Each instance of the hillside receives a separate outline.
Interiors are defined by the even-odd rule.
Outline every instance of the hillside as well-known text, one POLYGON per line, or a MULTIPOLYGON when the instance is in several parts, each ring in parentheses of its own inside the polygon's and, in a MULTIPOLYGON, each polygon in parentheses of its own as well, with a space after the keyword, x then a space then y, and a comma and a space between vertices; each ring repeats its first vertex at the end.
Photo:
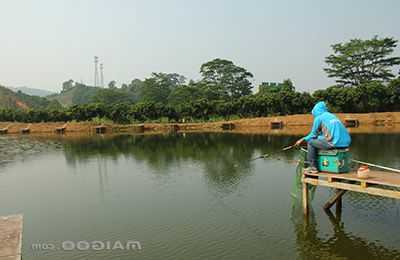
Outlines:
POLYGON ((55 101, 51 101, 45 98, 37 96, 33 96, 25 94, 21 92, 15 92, 8 88, 4 87, 0 85, 0 108, 5 109, 34 109, 55 108, 59 108, 60 104, 55 101))
POLYGON ((84 104, 89 103, 91 102, 93 98, 101 88, 82 85, 77 85, 69 89, 61 91, 61 93, 57 94, 55 94, 45 97, 49 100, 55 100, 59 102, 62 106, 67 106, 84 104))
POLYGON ((46 90, 34 88, 24 87, 8 87, 15 92, 21 91, 23 93, 28 95, 35 96, 44 97, 55 93, 47 90, 46 90))
POLYGON ((46 97, 47 99, 52 100, 58 101, 61 105, 66 107, 74 105, 79 105, 91 103, 102 103, 106 104, 129 103, 133 103, 136 99, 135 93, 130 91, 126 89, 116 88, 104 88, 94 87, 83 85, 78 83, 74 86, 66 90, 61 91, 61 93, 51 95, 46 97))

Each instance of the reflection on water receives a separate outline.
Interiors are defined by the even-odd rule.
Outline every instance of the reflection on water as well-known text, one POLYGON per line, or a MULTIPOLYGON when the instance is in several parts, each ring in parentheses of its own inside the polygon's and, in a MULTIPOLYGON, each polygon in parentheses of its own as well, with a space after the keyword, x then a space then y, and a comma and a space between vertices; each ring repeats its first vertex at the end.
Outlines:
POLYGON ((93 158, 107 158, 115 161, 120 156, 131 158, 137 161, 144 162, 158 174, 167 174, 173 168, 186 163, 199 164, 203 168, 209 182, 219 188, 227 191, 238 183, 250 173, 253 166, 251 159, 261 154, 270 154, 274 157, 283 157, 288 160, 295 160, 296 154, 292 152, 283 153, 279 152, 283 144, 291 144, 295 139, 294 137, 265 136, 261 135, 249 136, 241 136, 225 134, 199 134, 167 135, 144 136, 142 135, 122 135, 111 138, 82 139, 71 142, 64 143, 65 156, 70 166, 87 161, 93 158), (239 136, 240 142, 237 141, 239 136))
POLYGON ((369 241, 352 233, 346 231, 345 223, 341 222, 339 218, 335 217, 330 211, 327 212, 327 216, 330 222, 331 233, 326 236, 321 236, 318 227, 318 222, 312 209, 308 218, 307 219, 302 216, 302 209, 299 204, 292 207, 292 222, 295 228, 298 255, 302 259, 387 259, 400 259, 400 253, 399 249, 386 248, 386 247, 373 241, 369 241))
POLYGON ((382 165, 386 165, 391 167, 400 168, 400 151, 399 147, 400 141, 400 134, 360 134, 356 135, 353 135, 353 139, 352 152, 355 158, 366 161, 382 165))
POLYGON ((0 136, 0 165, 6 164, 16 160, 20 161, 28 158, 33 155, 51 150, 56 150, 62 148, 61 143, 54 140, 43 139, 39 140, 25 136, 0 136))
MULTIPOLYGON (((296 162, 298 155, 295 150, 282 152, 282 147, 292 144, 299 136, 284 136, 195 133, 197 134, 96 136, 10 137, 0 137, 0 159, 3 163, 0 167, 0 215, 21 212, 25 214, 24 237, 24 259, 132 259, 132 252, 59 252, 33 252, 29 245, 38 241, 139 239, 146 250, 133 257, 140 259, 271 259, 283 258, 318 259, 325 258, 358 259, 391 259, 400 258, 400 237, 398 231, 399 201, 349 192, 344 195, 342 218, 324 214, 321 207, 331 194, 329 190, 312 188, 313 209, 308 220, 304 218, 301 209, 301 172, 296 162), (255 157, 266 153, 272 155, 268 159, 250 160, 255 157)), ((400 168, 400 149, 396 146, 400 140, 400 135, 353 135, 352 153, 354 158, 400 168)))

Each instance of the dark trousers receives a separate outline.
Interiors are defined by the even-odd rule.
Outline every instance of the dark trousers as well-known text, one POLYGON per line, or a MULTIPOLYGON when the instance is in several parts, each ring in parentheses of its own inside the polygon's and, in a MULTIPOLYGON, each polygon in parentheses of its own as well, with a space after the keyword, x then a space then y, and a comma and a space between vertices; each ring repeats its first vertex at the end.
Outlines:
POLYGON ((325 140, 313 139, 312 139, 308 142, 307 151, 307 160, 309 164, 309 166, 317 168, 317 158, 318 150, 327 150, 335 148, 325 140))

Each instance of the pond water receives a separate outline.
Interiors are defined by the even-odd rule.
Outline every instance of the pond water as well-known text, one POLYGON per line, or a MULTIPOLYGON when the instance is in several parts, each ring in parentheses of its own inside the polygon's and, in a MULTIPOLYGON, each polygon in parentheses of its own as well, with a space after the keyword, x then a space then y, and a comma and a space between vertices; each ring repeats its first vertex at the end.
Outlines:
MULTIPOLYGON (((391 259, 400 258, 400 201, 348 192, 344 196, 341 222, 333 222, 321 208, 333 191, 321 188, 313 192, 312 210, 308 222, 303 218, 296 168, 297 151, 279 152, 281 148, 296 141, 296 136, 247 135, 222 133, 190 133, 173 135, 134 135, 79 137, 16 137, 8 136, 0 137, 0 215, 24 213, 23 259, 206 259, 316 259, 320 258, 363 259, 391 259), (112 247, 118 242, 136 241, 136 248, 109 248, 97 251, 91 243, 90 250, 79 250, 85 247, 78 241, 109 243, 112 247), (273 154, 271 158, 249 162, 251 158, 266 153, 273 154), (65 250, 65 241, 74 242, 75 250, 65 250)), ((393 167, 400 167, 400 135, 390 134, 353 135, 352 157, 393 167)))

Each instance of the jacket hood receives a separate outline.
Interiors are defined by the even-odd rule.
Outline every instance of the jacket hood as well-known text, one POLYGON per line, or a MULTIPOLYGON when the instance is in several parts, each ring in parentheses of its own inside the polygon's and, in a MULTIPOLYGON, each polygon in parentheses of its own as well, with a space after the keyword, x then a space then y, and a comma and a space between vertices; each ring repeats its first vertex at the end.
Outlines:
POLYGON ((326 102, 321 101, 316 104, 315 105, 311 112, 314 117, 316 117, 328 111, 327 107, 325 103, 326 102))

